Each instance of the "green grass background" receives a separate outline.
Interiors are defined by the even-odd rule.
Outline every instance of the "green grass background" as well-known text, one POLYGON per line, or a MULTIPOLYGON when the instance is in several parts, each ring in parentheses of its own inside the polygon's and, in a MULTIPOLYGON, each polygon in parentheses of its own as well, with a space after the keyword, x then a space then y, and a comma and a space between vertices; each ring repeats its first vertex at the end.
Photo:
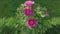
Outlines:
MULTIPOLYGON (((15 26, 16 24, 14 24, 16 22, 15 16, 16 16, 16 10, 17 8, 21 3, 23 3, 25 0, 0 0, 0 31, 4 26, 5 23, 7 26, 9 26, 8 24, 10 24, 10 26, 12 26, 12 27, 15 26), (12 26, 12 25, 14 25, 12 26)), ((57 25, 60 25, 60 0, 32 0, 35 1, 36 3, 40 3, 40 5, 42 5, 47 7, 48 11, 50 13, 50 16, 51 18, 49 20, 50 23, 52 23, 53 25, 57 26, 57 25)), ((55 29, 56 30, 58 29, 60 30, 60 28, 59 28, 60 26, 55 29)), ((14 28, 11 29, 11 31, 14 30, 14 28)), ((53 32, 50 32, 51 34, 54 34, 53 32)), ((60 34, 60 33, 59 33, 60 31, 58 31, 58 34, 60 34)), ((9 29, 10 27, 8 28, 9 29)), ((49 31, 49 30, 48 30, 49 31)), ((52 30, 53 31, 53 30, 52 30)), ((55 32, 55 31, 54 31, 55 32)), ((1 34, 1 33, 0 34, 1 34)))

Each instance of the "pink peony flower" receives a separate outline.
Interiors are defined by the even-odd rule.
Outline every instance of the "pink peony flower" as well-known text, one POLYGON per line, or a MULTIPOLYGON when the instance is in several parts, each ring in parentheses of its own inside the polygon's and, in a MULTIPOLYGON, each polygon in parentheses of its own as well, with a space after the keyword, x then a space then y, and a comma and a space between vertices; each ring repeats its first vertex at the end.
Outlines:
POLYGON ((28 7, 27 7, 25 8, 24 9, 24 16, 26 16, 33 15, 33 11, 28 7))
POLYGON ((34 3, 35 2, 30 0, 28 1, 27 1, 24 3, 26 7, 27 6, 32 6, 34 3))
POLYGON ((28 27, 32 28, 36 26, 38 22, 37 21, 37 20, 32 18, 28 18, 27 25, 28 27))
POLYGON ((44 15, 49 16, 49 13, 47 12, 44 13, 46 14, 44 15))

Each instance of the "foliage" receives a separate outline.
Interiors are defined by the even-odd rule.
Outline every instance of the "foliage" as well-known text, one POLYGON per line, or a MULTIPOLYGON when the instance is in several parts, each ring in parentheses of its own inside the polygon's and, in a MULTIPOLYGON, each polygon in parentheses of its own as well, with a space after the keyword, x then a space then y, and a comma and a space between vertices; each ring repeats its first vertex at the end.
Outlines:
MULTIPOLYGON (((20 24, 20 21, 19 18, 17 19, 15 18, 16 8, 19 4, 26 0, 0 0, 0 6, 1 8, 0 8, 0 17, 3 17, 3 18, 0 18, 0 34, 29 34, 29 33, 32 33, 32 30, 29 30, 28 28, 24 29, 21 28, 22 26, 20 26, 21 24, 20 24), (20 31, 21 30, 25 32, 22 32, 20 31), (8 17, 8 18, 5 18, 5 17, 8 17), (20 27, 17 27, 19 25, 20 27), (28 29, 28 31, 26 31, 28 29), (16 24, 14 25, 14 24, 16 24), (19 23, 19 24, 18 23, 19 23), (21 28, 21 29, 20 28, 21 28), (25 30, 25 31, 24 30, 25 30), (21 32, 21 33, 20 32, 21 32)), ((48 23, 46 22, 46 20, 43 21, 45 25, 44 26, 46 25, 47 26, 47 28, 53 27, 51 26, 51 24, 53 25, 58 25, 60 23, 60 8, 59 7, 60 7, 60 0, 47 0, 47 1, 46 0, 38 0, 36 1, 36 0, 34 0, 36 3, 42 4, 42 5, 47 6, 48 9, 49 9, 49 12, 51 14, 52 18, 48 20, 47 19, 48 23), (51 23, 49 24, 49 23, 51 23)), ((56 34, 55 32, 52 32, 50 31, 50 33, 55 33, 56 34)), ((39 28, 36 28, 37 30, 40 30, 39 28)), ((33 30, 34 33, 36 32, 33 30)), ((57 29, 54 29, 54 30, 57 30, 57 29)), ((58 34, 58 31, 57 34, 58 34)), ((48 30, 47 30, 49 32, 48 30)), ((41 26, 40 26, 41 27, 41 26)), ((40 33, 40 32, 39 32, 40 33)))
MULTIPOLYGON (((17 8, 17 13, 16 14, 17 14, 17 17, 20 20, 20 26, 22 26, 23 30, 26 28, 27 29, 25 32, 27 32, 27 30, 30 30, 28 31, 29 32, 29 31, 32 32, 32 34, 42 34, 42 33, 45 33, 45 31, 47 31, 47 28, 49 28, 52 27, 52 24, 51 24, 48 22, 49 16, 48 17, 43 13, 47 11, 46 7, 42 7, 42 6, 40 6, 39 4, 36 4, 31 7, 33 9, 34 12, 34 15, 32 17, 38 20, 38 25, 34 27, 36 27, 31 29, 27 27, 26 23, 29 16, 27 16, 25 18, 23 9, 25 8, 25 5, 24 4, 19 5, 19 7, 17 8), (24 27, 24 26, 26 26, 24 27)), ((24 31, 21 31, 24 32, 24 31)), ((28 34, 28 33, 27 34, 28 34)))

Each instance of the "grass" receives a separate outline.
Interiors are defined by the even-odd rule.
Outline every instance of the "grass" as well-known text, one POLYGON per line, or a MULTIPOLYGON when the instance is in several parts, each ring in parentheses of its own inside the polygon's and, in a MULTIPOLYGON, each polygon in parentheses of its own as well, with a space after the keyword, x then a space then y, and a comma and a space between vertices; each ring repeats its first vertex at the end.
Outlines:
MULTIPOLYGON (((15 23, 16 22, 16 19, 14 18, 16 16, 16 8, 22 3, 24 2, 24 0, 0 0, 0 30, 2 26, 5 24, 9 26, 13 25, 13 23, 15 23), (9 23, 10 25, 8 25, 9 23), (10 21, 10 20, 12 20, 10 21), (13 21, 11 22, 11 21, 13 21), (12 17, 12 18, 11 18, 12 17), (10 21, 10 22, 9 21, 10 21)), ((49 20, 50 23, 52 23, 53 25, 60 25, 60 0, 34 0, 36 3, 40 3, 42 5, 47 7, 51 17, 49 20)), ((14 25, 15 25, 15 24, 14 25)))

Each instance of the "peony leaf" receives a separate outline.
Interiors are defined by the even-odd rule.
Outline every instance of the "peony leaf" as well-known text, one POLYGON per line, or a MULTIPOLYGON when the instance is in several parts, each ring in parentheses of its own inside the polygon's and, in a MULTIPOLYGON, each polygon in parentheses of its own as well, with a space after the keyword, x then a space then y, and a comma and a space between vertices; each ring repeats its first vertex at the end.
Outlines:
POLYGON ((39 15, 43 18, 46 16, 43 14, 39 15))

